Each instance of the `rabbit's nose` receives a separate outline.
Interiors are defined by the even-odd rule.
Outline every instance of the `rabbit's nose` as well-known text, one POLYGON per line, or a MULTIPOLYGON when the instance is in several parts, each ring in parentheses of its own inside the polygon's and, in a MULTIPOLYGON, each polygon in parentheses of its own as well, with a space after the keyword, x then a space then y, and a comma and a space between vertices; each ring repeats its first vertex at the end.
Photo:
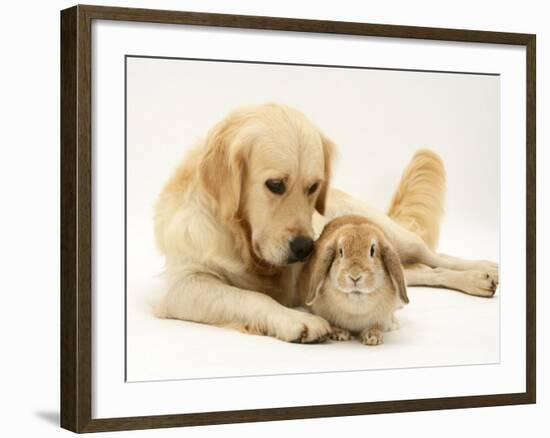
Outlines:
POLYGON ((352 280, 355 285, 356 285, 358 281, 362 278, 362 275, 359 275, 355 277, 351 276, 353 275, 348 275, 351 280, 352 280))

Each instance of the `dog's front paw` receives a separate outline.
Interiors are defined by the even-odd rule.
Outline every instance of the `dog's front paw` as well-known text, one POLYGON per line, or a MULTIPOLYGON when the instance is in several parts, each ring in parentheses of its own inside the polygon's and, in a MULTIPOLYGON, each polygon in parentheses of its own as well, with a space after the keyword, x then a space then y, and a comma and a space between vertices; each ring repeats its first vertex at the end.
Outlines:
POLYGON ((360 336, 360 340, 362 344, 366 345, 373 346, 379 345, 383 343, 383 335, 382 331, 377 328, 367 328, 361 332, 360 336))
POLYGON ((333 326, 330 335, 329 334, 330 339, 337 341, 347 341, 351 339, 352 337, 350 331, 347 330, 340 327, 333 326))
POLYGON ((324 319, 318 316, 293 309, 289 309, 277 317, 273 322, 272 335, 279 339, 289 342, 298 343, 316 343, 323 342, 327 339, 331 332, 330 324, 324 319))

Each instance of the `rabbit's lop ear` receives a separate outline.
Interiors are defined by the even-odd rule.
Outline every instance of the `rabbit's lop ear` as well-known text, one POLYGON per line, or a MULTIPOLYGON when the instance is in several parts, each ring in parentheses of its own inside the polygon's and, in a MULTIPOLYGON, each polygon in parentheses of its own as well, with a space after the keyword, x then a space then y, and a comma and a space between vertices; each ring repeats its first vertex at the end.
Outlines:
POLYGON ((405 303, 409 303, 409 299, 407 293, 403 271, 399 257, 390 245, 386 244, 381 248, 381 256, 385 267, 400 298, 405 303))
POLYGON ((309 276, 308 280, 304 286, 307 292, 306 305, 312 305, 317 299, 334 260, 335 256, 335 250, 332 245, 322 245, 316 247, 307 267, 309 276))

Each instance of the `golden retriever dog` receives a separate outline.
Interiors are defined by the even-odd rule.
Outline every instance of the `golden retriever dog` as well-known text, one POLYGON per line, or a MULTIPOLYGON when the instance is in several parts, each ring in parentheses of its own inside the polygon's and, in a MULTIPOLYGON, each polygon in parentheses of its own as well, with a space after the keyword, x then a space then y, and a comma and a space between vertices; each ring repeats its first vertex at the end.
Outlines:
POLYGON ((159 317, 179 319, 235 328, 248 333, 272 336, 285 341, 310 343, 325 340, 331 331, 330 325, 324 318, 292 308, 300 304, 297 283, 303 263, 314 249, 314 240, 328 219, 344 214, 363 214, 381 227, 406 266, 405 274, 408 285, 427 285, 454 288, 475 295, 492 296, 498 281, 498 266, 487 261, 469 261, 439 254, 434 251, 439 231, 445 175, 441 161, 433 152, 420 151, 404 174, 388 215, 339 191, 330 189, 331 166, 336 145, 299 111, 284 105, 268 104, 237 109, 213 127, 202 142, 190 151, 163 188, 155 207, 155 231, 157 243, 166 261, 165 274, 167 288, 156 312, 159 317))

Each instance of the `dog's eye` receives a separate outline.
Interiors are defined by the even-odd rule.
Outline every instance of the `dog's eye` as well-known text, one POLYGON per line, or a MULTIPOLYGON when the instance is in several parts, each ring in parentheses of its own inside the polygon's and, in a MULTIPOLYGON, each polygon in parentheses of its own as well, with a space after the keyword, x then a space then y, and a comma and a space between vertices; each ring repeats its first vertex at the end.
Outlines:
POLYGON ((375 248, 375 244, 372 244, 370 250, 370 256, 372 257, 374 256, 375 248))
POLYGON ((309 187, 308 190, 308 194, 311 195, 314 193, 315 193, 319 186, 319 183, 315 183, 309 187))
POLYGON ((341 248, 340 247, 339 252, 340 257, 343 257, 343 249, 341 248))
POLYGON ((273 193, 278 194, 282 194, 285 192, 286 186, 285 188, 285 183, 281 180, 275 180, 269 179, 271 180, 267 180, 265 184, 268 189, 273 193))

